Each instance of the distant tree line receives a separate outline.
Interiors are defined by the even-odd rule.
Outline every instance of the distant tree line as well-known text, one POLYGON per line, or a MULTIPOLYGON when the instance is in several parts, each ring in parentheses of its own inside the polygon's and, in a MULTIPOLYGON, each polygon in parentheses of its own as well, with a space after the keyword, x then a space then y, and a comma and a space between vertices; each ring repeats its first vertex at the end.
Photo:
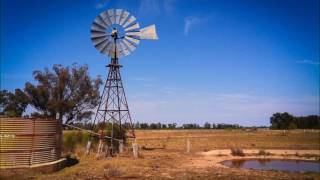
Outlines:
POLYGON ((170 123, 166 124, 158 122, 159 123, 140 123, 138 122, 134 124, 134 128, 137 129, 236 129, 245 128, 237 124, 227 124, 223 123, 219 124, 212 123, 212 124, 207 122, 202 125, 200 125, 196 123, 182 124, 181 126, 177 126, 177 124, 175 123, 170 123))
POLYGON ((294 116, 286 112, 282 113, 275 113, 270 119, 271 127, 269 128, 274 129, 320 129, 320 116, 316 115, 302 116, 294 116))

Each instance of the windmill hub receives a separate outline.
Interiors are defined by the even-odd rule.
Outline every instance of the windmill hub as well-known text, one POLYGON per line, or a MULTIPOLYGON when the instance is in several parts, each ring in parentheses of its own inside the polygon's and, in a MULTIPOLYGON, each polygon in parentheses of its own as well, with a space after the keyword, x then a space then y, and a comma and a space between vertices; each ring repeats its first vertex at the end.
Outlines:
POLYGON ((118 37, 118 32, 117 28, 113 28, 112 33, 111 31, 111 36, 115 39, 119 38, 118 37))

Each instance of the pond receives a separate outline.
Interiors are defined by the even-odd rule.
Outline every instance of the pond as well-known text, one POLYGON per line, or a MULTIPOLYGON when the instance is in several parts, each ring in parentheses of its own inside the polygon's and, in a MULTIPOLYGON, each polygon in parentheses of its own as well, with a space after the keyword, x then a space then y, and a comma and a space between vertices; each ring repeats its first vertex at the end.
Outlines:
POLYGON ((267 159, 243 159, 241 160, 231 160, 223 161, 222 164, 229 167, 236 168, 254 169, 259 170, 276 170, 294 172, 313 172, 320 173, 320 162, 318 161, 295 160, 291 160, 285 159, 287 160, 267 159))

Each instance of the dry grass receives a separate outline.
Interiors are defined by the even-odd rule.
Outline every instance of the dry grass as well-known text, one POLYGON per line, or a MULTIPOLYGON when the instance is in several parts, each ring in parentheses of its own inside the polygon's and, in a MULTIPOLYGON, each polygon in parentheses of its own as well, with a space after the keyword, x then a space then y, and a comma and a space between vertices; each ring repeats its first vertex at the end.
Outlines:
POLYGON ((281 130, 260 130, 252 132, 243 130, 145 130, 135 132, 139 141, 138 142, 141 146, 154 147, 161 147, 165 144, 166 149, 170 150, 181 151, 186 148, 186 138, 189 137, 191 141, 193 151, 204 151, 216 149, 226 149, 237 148, 248 149, 252 148, 259 149, 320 149, 319 138, 319 131, 315 132, 308 131, 304 132, 299 130, 291 131, 287 131, 286 136, 283 136, 281 130))
MULTIPOLYGON (((133 159, 129 141, 125 153, 112 158, 97 160, 92 156, 87 157, 82 155, 85 147, 85 141, 77 135, 76 139, 82 139, 80 144, 70 145, 73 149, 72 153, 79 157, 80 163, 74 166, 65 168, 61 171, 51 174, 37 175, 32 178, 39 179, 113 179, 124 178, 131 179, 135 178, 140 179, 217 179, 231 179, 237 177, 237 179, 292 179, 319 178, 318 174, 305 174, 289 173, 274 171, 263 171, 223 168, 218 167, 204 168, 195 168, 191 166, 199 156, 196 152, 206 151, 216 149, 229 149, 233 148, 248 149, 299 149, 304 150, 319 149, 319 131, 310 132, 296 131, 288 131, 284 137, 281 131, 260 130, 251 132, 240 130, 142 130, 136 131, 137 141, 140 147, 145 147, 146 151, 141 148, 140 155, 142 156, 138 159, 133 159), (186 153, 186 140, 188 137, 191 141, 192 147, 190 155, 186 153), (190 167, 185 165, 191 165, 190 167)), ((64 132, 65 135, 73 132, 64 132)), ((66 152, 70 152, 69 150, 65 148, 66 152)), ((68 141, 73 142, 73 140, 68 141)))

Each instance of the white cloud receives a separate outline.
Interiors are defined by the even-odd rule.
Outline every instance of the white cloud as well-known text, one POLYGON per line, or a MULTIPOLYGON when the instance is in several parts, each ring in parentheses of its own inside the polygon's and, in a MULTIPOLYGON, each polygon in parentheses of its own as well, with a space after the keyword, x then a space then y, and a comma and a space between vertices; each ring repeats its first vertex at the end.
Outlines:
POLYGON ((99 0, 95 5, 95 7, 96 9, 100 9, 104 8, 107 4, 109 4, 111 0, 99 0))
POLYGON ((174 5, 176 0, 141 0, 140 3, 139 10, 139 14, 142 15, 149 15, 147 16, 153 15, 157 15, 165 13, 171 13, 174 11, 175 7, 174 5))
POLYGON ((174 8, 174 6, 175 0, 164 0, 163 3, 164 10, 169 13, 173 12, 174 8))
POLYGON ((299 61, 296 61, 296 63, 303 64, 316 65, 320 65, 319 61, 303 60, 299 61))
POLYGON ((141 0, 140 3, 139 12, 141 13, 138 13, 144 15, 147 14, 158 14, 160 11, 160 1, 158 0, 141 0))
POLYGON ((190 17, 185 17, 184 20, 184 35, 186 35, 186 36, 190 33, 191 29, 192 29, 196 26, 198 26, 202 24, 208 19, 207 17, 203 17, 189 16, 190 17))

